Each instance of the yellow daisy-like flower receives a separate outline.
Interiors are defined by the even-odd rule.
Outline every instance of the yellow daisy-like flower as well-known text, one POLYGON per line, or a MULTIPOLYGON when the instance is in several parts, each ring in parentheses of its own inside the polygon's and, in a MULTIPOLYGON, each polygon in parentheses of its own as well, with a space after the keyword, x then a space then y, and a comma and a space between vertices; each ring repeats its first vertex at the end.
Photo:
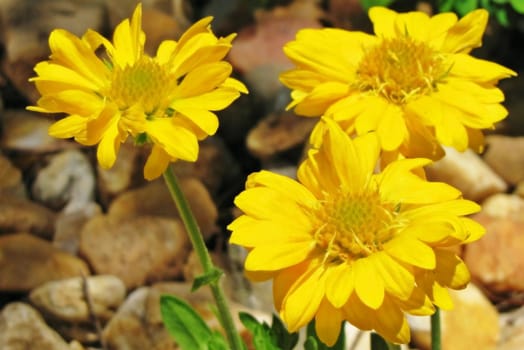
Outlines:
POLYGON ((72 138, 84 145, 98 145, 97 157, 101 167, 110 168, 115 162, 120 144, 131 135, 139 145, 148 142, 154 144, 144 169, 146 179, 152 179, 161 175, 171 161, 178 159, 196 161, 198 154, 198 140, 214 134, 218 127, 218 120, 213 111, 224 109, 243 93, 247 93, 245 85, 230 77, 232 68, 230 64, 222 60, 230 49, 235 33, 223 38, 217 38, 210 29, 211 17, 204 18, 189 28, 178 41, 166 40, 161 43, 154 58, 144 53, 145 35, 141 28, 141 5, 137 5, 131 20, 126 19, 117 26, 111 42, 95 31, 89 30, 80 38, 65 30, 57 29, 50 34, 49 41, 51 52, 50 59, 35 65, 36 77, 32 78, 42 96, 30 110, 46 113, 67 113, 66 117, 53 124, 49 130, 50 135, 59 138, 72 138), (104 56, 98 54, 102 47, 104 56))
POLYGON ((481 41, 488 19, 488 12, 482 9, 476 10, 459 20, 454 13, 443 13, 431 17, 421 12, 398 13, 383 7, 372 7, 368 13, 374 26, 375 36, 360 32, 329 28, 325 29, 305 29, 298 32, 296 39, 284 47, 285 53, 297 67, 282 74, 281 81, 292 90, 292 102, 288 108, 294 107, 297 114, 308 116, 326 115, 337 121, 348 133, 361 135, 371 131, 377 132, 383 150, 402 154, 407 157, 426 157, 438 160, 444 153, 441 144, 451 146, 461 151, 470 147, 480 152, 484 143, 481 129, 492 128, 495 123, 506 117, 508 111, 500 104, 504 99, 504 94, 495 86, 500 79, 516 75, 513 71, 495 63, 469 56, 471 49, 481 46, 481 41))
POLYGON ((323 131, 312 136, 312 143, 320 146, 310 150, 307 158, 298 170, 298 181, 265 170, 249 176, 245 190, 236 197, 235 204, 245 213, 229 225, 232 234, 229 242, 246 247, 249 251, 245 264, 246 274, 254 280, 273 279, 275 306, 291 331, 296 331, 314 318, 317 332, 321 340, 329 345, 335 344, 343 319, 362 329, 374 329, 391 342, 408 343, 411 334, 404 314, 426 315, 434 313, 434 304, 444 309, 453 307, 446 288, 459 289, 465 287, 470 277, 465 264, 447 248, 475 240, 484 234, 484 227, 463 216, 479 211, 479 205, 462 198, 458 190, 446 184, 426 181, 422 167, 432 161, 421 158, 392 161, 381 173, 373 173, 381 150, 376 136, 373 132, 352 140, 332 119, 322 118, 323 131))

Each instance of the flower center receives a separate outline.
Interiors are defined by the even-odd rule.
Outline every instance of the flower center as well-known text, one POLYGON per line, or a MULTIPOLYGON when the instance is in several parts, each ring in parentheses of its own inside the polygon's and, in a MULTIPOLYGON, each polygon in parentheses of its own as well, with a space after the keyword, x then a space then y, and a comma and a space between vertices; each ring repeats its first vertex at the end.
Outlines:
POLYGON ((445 63, 444 56, 435 51, 425 43, 416 41, 408 36, 399 38, 385 39, 378 45, 368 50, 364 55, 357 69, 357 88, 362 91, 371 91, 386 98, 393 103, 400 104, 406 103, 410 98, 429 94, 437 89, 437 83, 444 79, 450 67, 445 63))
POLYGON ((112 73, 111 83, 108 94, 121 110, 125 110, 134 105, 141 105, 145 113, 150 116, 158 112, 162 117, 167 109, 170 102, 169 95, 177 85, 177 81, 171 75, 166 67, 159 64, 149 57, 143 56, 134 64, 125 68, 115 67, 112 73))
POLYGON ((325 251, 325 260, 334 261, 342 261, 354 260, 368 256, 373 253, 382 250, 382 245, 393 237, 397 227, 395 220, 397 212, 393 206, 381 203, 378 192, 369 191, 364 193, 354 194, 338 195, 323 202, 320 209, 317 213, 320 227, 315 233, 315 239, 319 247, 325 251))

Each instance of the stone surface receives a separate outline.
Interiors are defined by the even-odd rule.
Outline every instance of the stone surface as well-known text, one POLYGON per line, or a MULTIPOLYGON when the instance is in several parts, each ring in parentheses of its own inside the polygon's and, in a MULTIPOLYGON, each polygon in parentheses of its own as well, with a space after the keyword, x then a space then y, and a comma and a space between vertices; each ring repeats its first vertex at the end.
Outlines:
POLYGON ((93 313, 100 321, 105 322, 111 318, 118 307, 124 300, 126 295, 126 289, 124 284, 118 277, 110 275, 98 275, 86 277, 84 282, 83 278, 79 277, 47 282, 33 290, 29 296, 31 303, 41 312, 45 315, 68 323, 81 322, 89 322, 91 317, 86 300, 86 294, 84 291, 84 283, 87 283, 87 289, 93 313))
POLYGON ((507 312, 500 315, 501 331, 501 336, 497 350, 519 350, 524 349, 524 307, 520 307, 510 312, 507 312))
POLYGON ((492 169, 486 165, 478 155, 469 149, 464 152, 459 152, 452 148, 446 147, 446 153, 445 157, 426 168, 427 178, 432 181, 440 181, 452 185, 462 192, 464 198, 479 202, 493 194, 506 192, 507 188, 507 184, 492 169))
POLYGON ((0 349, 5 350, 70 350, 68 344, 53 329, 49 328, 43 320, 40 314, 30 306, 24 303, 19 302, 15 302, 4 307, 0 313, 0 349))
MULTIPOLYGON (((447 350, 461 350, 480 349, 484 350, 495 349, 500 337, 499 320, 498 312, 489 301, 475 285, 469 284, 466 289, 457 291, 451 290, 449 291, 455 307, 451 310, 441 310, 441 317, 442 341, 442 349, 447 350)), ((412 329, 412 340, 418 350, 428 350, 431 348, 430 333, 430 317, 409 317, 409 321, 412 329)))
POLYGON ((0 197, 0 233, 30 232, 42 237, 51 238, 54 231, 54 222, 56 214, 54 212, 39 204, 17 196, 4 195, 0 197))
POLYGON ((519 221, 520 220, 524 221, 524 198, 514 194, 499 193, 489 197, 484 201, 482 203, 482 214, 497 218, 506 218, 519 221))
POLYGON ((524 137, 513 137, 502 135, 490 135, 486 137, 486 151, 483 157, 486 163, 509 184, 514 185, 524 180, 524 137))
POLYGON ((56 139, 48 135, 48 129, 52 122, 44 116, 38 113, 24 110, 19 110, 11 109, 3 112, 4 125, 4 129, 10 131, 2 136, 0 146, 4 149, 23 152, 29 152, 38 154, 60 150, 66 147, 77 147, 79 146, 65 140, 56 139))
POLYGON ((85 207, 89 203, 93 201, 95 196, 95 181, 94 172, 90 162, 86 155, 75 149, 62 151, 49 157, 48 165, 38 171, 32 186, 32 196, 38 201, 43 203, 47 206, 56 210, 60 209, 66 213, 77 211, 85 207))
POLYGON ((29 0, 8 0, 0 2, 0 11, 5 54, 3 56, 3 71, 18 90, 33 103, 38 99, 39 95, 34 86, 35 85, 27 80, 34 75, 33 67, 37 62, 47 58, 49 52, 47 40, 48 35, 54 28, 64 28, 79 36, 88 28, 100 31, 103 26, 104 14, 104 3, 99 1, 67 0, 42 0, 37 2, 29 0))
POLYGON ((54 247, 49 242, 29 234, 23 233, 5 235, 0 237, 0 291, 19 292, 27 292, 46 282, 56 280, 77 276, 85 275, 89 275, 89 270, 85 262, 75 256, 60 251, 54 247))
POLYGON ((267 159, 277 154, 303 145, 308 138, 314 126, 318 120, 317 118, 306 118, 297 116, 291 112, 283 112, 273 114, 265 118, 253 129, 249 133, 247 139, 247 148, 253 155, 261 159, 267 159))
POLYGON ((20 170, 14 166, 8 158, 0 154, 0 196, 5 196, 5 195, 22 198, 26 198, 26 190, 24 185, 22 181, 22 175, 20 170))
POLYGON ((102 210, 98 204, 94 202, 86 204, 81 208, 72 212, 62 212, 57 215, 55 222, 55 232, 53 238, 53 245, 62 251, 67 252, 73 255, 77 255, 80 242, 81 229, 85 223, 95 216, 102 214, 102 210))
POLYGON ((80 253, 88 262, 97 274, 109 274, 117 276, 124 282, 127 288, 134 288, 152 282, 182 277, 183 264, 186 260, 190 250, 187 236, 181 221, 159 217, 143 216, 121 219, 102 215, 93 218, 86 223, 81 231, 80 253))
POLYGON ((479 240, 466 246, 464 255, 464 259, 468 266, 473 277, 495 293, 514 291, 524 291, 524 259, 522 253, 524 250, 524 221, 514 219, 507 217, 494 217, 481 212, 475 215, 474 219, 483 225, 487 231, 486 235, 479 240))
MULTIPOLYGON (((178 218, 178 212, 174 204, 170 194, 163 179, 158 179, 140 188, 128 191, 118 196, 111 204, 108 210, 108 215, 114 218, 132 218, 138 215, 144 215, 159 216, 171 218, 178 218)), ((190 177, 179 177, 180 186, 187 199, 204 237, 206 238, 217 231, 216 222, 218 215, 218 211, 207 190, 198 179, 190 177)))

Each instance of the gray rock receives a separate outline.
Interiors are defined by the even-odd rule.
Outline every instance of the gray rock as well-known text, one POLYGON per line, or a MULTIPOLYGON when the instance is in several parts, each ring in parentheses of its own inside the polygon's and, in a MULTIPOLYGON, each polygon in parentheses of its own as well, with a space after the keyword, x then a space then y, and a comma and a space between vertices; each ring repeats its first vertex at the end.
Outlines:
MULTIPOLYGON (((84 281, 79 277, 48 282, 38 287, 31 292, 29 297, 32 303, 45 315, 67 322, 89 322, 91 316, 89 310, 84 289, 84 281)), ((95 276, 86 277, 87 289, 94 315, 102 322, 109 320, 120 305, 125 300, 126 290, 125 285, 118 277, 110 275, 99 275, 95 276)))
POLYGON ((52 329, 44 322, 40 314, 30 306, 24 303, 16 302, 7 305, 0 313, 0 349, 5 350, 70 350, 68 344, 52 329))

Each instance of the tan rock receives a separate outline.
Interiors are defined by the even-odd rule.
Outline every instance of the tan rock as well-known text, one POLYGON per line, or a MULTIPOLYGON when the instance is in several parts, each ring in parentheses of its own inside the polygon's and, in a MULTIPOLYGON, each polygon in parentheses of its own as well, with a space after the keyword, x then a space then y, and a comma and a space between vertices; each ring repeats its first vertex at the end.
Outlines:
POLYGON ((45 315, 67 323, 84 322, 91 322, 91 315, 86 301, 89 297, 93 313, 100 321, 104 322, 110 319, 116 310, 124 300, 126 295, 126 289, 124 284, 118 277, 110 275, 99 275, 86 277, 84 282, 83 278, 79 277, 72 278, 47 282, 33 290, 29 296, 31 303, 41 312, 45 315), (86 295, 84 283, 86 283, 87 291, 88 295, 86 295))
POLYGON ((22 181, 21 171, 12 164, 9 159, 4 156, 0 154, 0 196, 4 196, 7 195, 15 197, 24 198, 26 197, 26 192, 25 187, 22 181))
POLYGON ((54 247, 49 242, 29 234, 23 233, 7 235, 0 237, 0 291, 26 292, 46 282, 56 280, 83 275, 89 275, 89 270, 84 261, 72 255, 60 251, 54 247))
POLYGON ((306 118, 297 116, 291 112, 284 112, 271 115, 265 118, 253 129, 249 133, 246 141, 248 150, 255 156, 261 159, 266 159, 276 155, 278 153, 292 149, 303 144, 308 138, 314 126, 318 122, 318 118, 306 118))
POLYGON ((69 147, 79 147, 73 143, 51 137, 48 133, 48 129, 52 122, 44 116, 38 113, 24 110, 5 110, 3 115, 4 121, 4 129, 10 131, 3 134, 1 141, 1 147, 5 149, 24 152, 29 152, 38 154, 60 150, 69 147))
POLYGON ((462 192, 464 198, 479 202, 493 194, 506 192, 507 188, 507 184, 489 167, 488 167, 476 153, 469 149, 462 153, 452 148, 447 147, 445 157, 430 166, 426 167, 427 178, 432 181, 440 181, 452 185, 462 192))
MULTIPOLYGON (((179 218, 177 209, 163 179, 158 179, 140 188, 128 191, 118 196, 111 204, 108 210, 108 215, 117 219, 131 218, 142 215, 160 216, 170 218, 179 218)), ((190 177, 179 177, 180 185, 187 199, 204 237, 207 238, 217 231, 216 222, 218 215, 218 211, 207 190, 198 179, 190 177)))
POLYGON ((510 312, 505 312, 500 315, 501 325, 501 338, 498 345, 497 350, 519 350, 524 349, 524 307, 520 305, 520 307, 510 312))
POLYGON ((45 238, 51 238, 53 234, 54 228, 55 213, 43 206, 23 198, 15 197, 8 195, 0 196, 0 233, 30 232, 45 238))
POLYGON ((502 135, 490 135, 486 137, 486 151, 483 157, 486 163, 500 176, 509 184, 514 185, 524 180, 524 137, 513 137, 502 135))
POLYGON ((15 302, 4 307, 0 313, 0 349, 5 350, 25 350, 29 349, 42 350, 70 350, 68 344, 52 329, 46 325, 39 313, 30 306, 24 303, 19 302, 15 302))
MULTIPOLYGON (((441 310, 442 350, 469 350, 473 349, 486 350, 496 349, 497 344, 500 336, 498 312, 490 302, 475 285, 469 284, 466 289, 457 291, 451 290, 449 291, 455 307, 451 310, 441 310)), ((412 331, 412 339, 417 349, 428 350, 431 348, 430 332, 430 316, 425 317, 410 317, 409 320, 412 331)))
POLYGON ((465 250, 464 259, 469 268, 473 278, 479 281, 493 292, 524 291, 524 261, 522 253, 524 250, 524 232, 522 231, 523 221, 510 218, 493 217, 481 212, 475 215, 474 219, 484 226, 487 232, 486 235, 479 240, 468 245, 465 250))
POLYGON ((132 218, 119 219, 109 216, 97 216, 86 223, 82 229, 80 247, 80 253, 89 263, 97 274, 109 274, 117 276, 124 282, 127 288, 134 288, 152 282, 182 277, 183 265, 187 258, 190 249, 188 239, 182 223, 178 220, 156 217, 140 216, 132 218))

